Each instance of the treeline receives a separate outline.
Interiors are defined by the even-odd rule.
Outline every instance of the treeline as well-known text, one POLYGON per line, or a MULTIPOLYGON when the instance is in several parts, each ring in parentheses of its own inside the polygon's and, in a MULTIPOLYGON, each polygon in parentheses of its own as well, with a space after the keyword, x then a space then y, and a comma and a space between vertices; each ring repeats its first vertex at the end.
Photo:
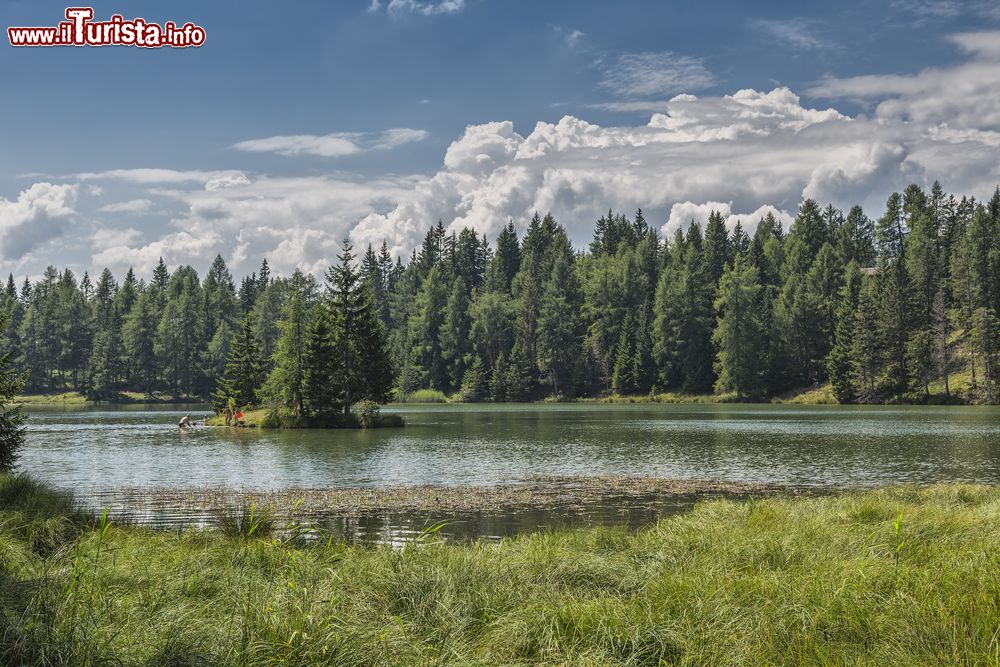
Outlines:
POLYGON ((169 272, 162 260, 148 283, 129 272, 120 285, 106 269, 96 281, 50 268, 40 281, 17 288, 11 277, 1 301, 12 323, 2 344, 27 376, 27 391, 79 390, 95 398, 113 398, 126 391, 187 396, 226 395, 283 406, 300 414, 363 400, 385 401, 390 383, 404 394, 428 388, 469 401, 509 401, 615 393, 637 395, 669 390, 729 394, 741 400, 757 400, 830 381, 841 402, 923 401, 940 385, 943 399, 951 399, 950 374, 972 374, 964 400, 996 402, 1000 394, 1000 188, 986 204, 946 194, 936 182, 929 193, 914 185, 889 197, 884 214, 873 220, 858 205, 846 212, 806 199, 788 231, 770 214, 748 235, 739 223, 731 232, 719 212, 663 240, 638 212, 631 218, 610 211, 598 220, 589 248, 574 250, 563 227, 550 215, 532 218, 522 239, 511 222, 492 244, 469 229, 449 234, 439 221, 406 263, 370 246, 357 263, 348 248, 322 286, 309 274, 273 279, 266 263, 237 287, 220 256, 202 281, 190 266, 169 272), (336 397, 315 394, 329 384, 336 397))

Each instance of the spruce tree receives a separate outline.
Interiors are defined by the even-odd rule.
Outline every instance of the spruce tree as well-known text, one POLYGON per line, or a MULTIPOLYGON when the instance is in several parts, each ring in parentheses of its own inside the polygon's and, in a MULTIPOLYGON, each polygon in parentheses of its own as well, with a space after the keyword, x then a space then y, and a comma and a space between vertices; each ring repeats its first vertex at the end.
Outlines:
POLYGON ((287 303, 283 306, 282 317, 278 324, 280 334, 277 340, 273 361, 274 367, 267 379, 261 394, 271 404, 291 409, 296 417, 307 417, 306 398, 307 356, 309 340, 310 320, 307 302, 308 297, 302 276, 299 274, 291 281, 287 303))
POLYGON ((334 333, 336 362, 344 398, 342 409, 346 415, 354 403, 365 400, 384 404, 389 398, 394 374, 392 360, 386 343, 383 329, 367 285, 361 278, 354 264, 353 244, 345 238, 337 264, 327 272, 328 300, 334 333))
POLYGON ((442 358, 447 370, 448 382, 447 392, 451 392, 459 387, 468 364, 471 347, 468 292, 463 278, 459 276, 453 281, 451 292, 445 305, 443 321, 439 333, 439 342, 442 358))
POLYGON ((409 338, 411 346, 411 355, 409 360, 419 372, 419 386, 446 392, 449 387, 449 375, 446 361, 441 348, 442 332, 445 322, 445 313, 448 297, 448 293, 440 267, 435 266, 430 270, 416 299, 414 306, 414 313, 409 323, 409 338))
POLYGON ((500 292, 510 294, 512 282, 520 268, 521 260, 521 252, 516 230, 512 220, 500 233, 497 239, 495 251, 487 269, 486 282, 486 287, 489 291, 500 292))
POLYGON ((466 370, 461 382, 460 395, 462 402, 479 402, 487 398, 489 391, 489 385, 487 373, 481 357, 475 356, 471 364, 466 370))
POLYGON ((852 260, 848 265, 845 275, 845 283, 841 290, 835 316, 834 335, 834 342, 826 362, 827 370, 834 395, 840 403, 852 403, 857 401, 859 393, 853 361, 853 357, 857 332, 857 314, 862 283, 862 274, 856 262, 852 260))
POLYGON ((327 423, 332 419, 336 419, 351 405, 347 401, 338 351, 339 342, 333 316, 325 302, 317 305, 314 309, 311 321, 308 328, 305 355, 305 371, 303 384, 304 406, 309 416, 321 424, 327 423))
POLYGON ((573 255, 567 241, 560 244, 553 267, 544 287, 539 315, 538 361, 541 371, 545 373, 552 384, 553 392, 558 395, 572 396, 575 390, 573 377, 579 351, 583 341, 584 325, 582 318, 583 295, 575 268, 573 255))
POLYGON ((636 384, 634 375, 635 341, 634 318, 632 313, 628 313, 621 331, 615 354, 615 360, 612 373, 612 389, 616 394, 627 395, 636 394, 636 384))
POLYGON ((123 337, 128 374, 133 379, 134 389, 144 392, 147 396, 151 396, 156 387, 159 376, 159 367, 155 344, 159 318, 155 308, 155 297, 148 291, 141 293, 124 324, 123 337))
POLYGON ((721 313, 712 338, 718 350, 716 365, 717 380, 716 389, 721 392, 734 391, 741 400, 759 400, 765 395, 766 387, 765 381, 766 355, 765 323, 761 320, 760 305, 761 291, 756 268, 740 254, 731 267, 727 267, 721 279, 715 307, 721 313))
MULTIPOLYGON (((14 470, 22 446, 24 442, 24 433, 23 426, 26 419, 19 406, 12 403, 20 394, 24 386, 23 375, 12 368, 13 359, 10 353, 0 356, 0 473, 14 470)), ((5 315, 0 315, 0 329, 5 329, 9 324, 5 315)))
POLYGON ((264 372, 259 350, 253 334, 253 317, 247 314, 243 319, 240 330, 232 341, 224 379, 220 382, 216 398, 216 407, 224 406, 231 401, 238 407, 254 406, 258 404, 257 395, 264 381, 264 372))
POLYGON ((877 403, 881 398, 878 385, 878 377, 882 360, 882 350, 878 327, 878 299, 877 278, 863 278, 859 294, 854 326, 855 334, 851 359, 852 371, 857 394, 857 401, 863 403, 877 403))

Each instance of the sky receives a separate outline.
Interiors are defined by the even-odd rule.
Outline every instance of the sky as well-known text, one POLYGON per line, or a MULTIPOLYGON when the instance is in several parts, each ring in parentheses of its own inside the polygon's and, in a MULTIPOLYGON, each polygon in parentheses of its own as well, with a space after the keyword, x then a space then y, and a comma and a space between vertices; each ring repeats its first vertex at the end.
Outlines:
MULTIPOLYGON (((408 256, 432 223, 472 228, 492 239, 509 219, 523 229, 533 212, 551 212, 580 247, 588 241, 596 218, 609 209, 631 213, 638 209, 666 235, 715 209, 751 230, 767 211, 789 224, 803 197, 845 208, 857 203, 877 217, 891 191, 939 180, 948 192, 987 197, 1000 180, 1000 3, 975 0, 896 0, 830 3, 714 1, 362 0, 216 3, 131 1, 93 4, 97 21, 115 15, 202 25, 208 36, 200 49, 18 48, 0 44, 0 138, 0 272, 36 278, 49 264, 93 273, 107 267, 120 276, 131 266, 146 277, 161 256, 171 268, 189 263, 202 273, 219 253, 237 277, 254 271, 266 255, 275 273, 287 275, 297 267, 319 274, 333 262, 345 236, 361 247, 385 241, 396 255, 408 256)), ((3 26, 56 26, 67 6, 44 0, 3 0, 3 26)))

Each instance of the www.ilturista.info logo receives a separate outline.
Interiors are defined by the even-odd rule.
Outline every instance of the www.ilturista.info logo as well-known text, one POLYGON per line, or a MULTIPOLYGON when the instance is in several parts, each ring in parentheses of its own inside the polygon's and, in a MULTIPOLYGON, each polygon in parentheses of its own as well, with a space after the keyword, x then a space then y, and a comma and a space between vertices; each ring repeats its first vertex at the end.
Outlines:
POLYGON ((205 42, 206 32, 204 28, 189 22, 180 27, 172 20, 161 25, 138 18, 127 20, 120 15, 112 15, 108 21, 93 21, 94 11, 89 7, 70 7, 65 10, 65 20, 53 27, 8 27, 8 35, 11 46, 20 47, 89 46, 132 46, 144 48, 156 48, 169 47, 174 48, 199 47, 205 42))

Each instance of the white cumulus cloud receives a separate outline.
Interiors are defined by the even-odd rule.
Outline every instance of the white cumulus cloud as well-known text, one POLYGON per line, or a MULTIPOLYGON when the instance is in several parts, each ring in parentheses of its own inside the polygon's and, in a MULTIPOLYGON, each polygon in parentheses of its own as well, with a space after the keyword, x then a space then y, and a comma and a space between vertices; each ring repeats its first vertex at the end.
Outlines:
POLYGON ((75 213, 74 207, 79 189, 73 184, 64 185, 39 182, 20 192, 15 200, 0 199, 0 258, 6 261, 21 259, 43 243, 62 235, 75 213))
POLYGON ((948 39, 962 52, 970 57, 965 61, 952 66, 927 68, 915 74, 866 75, 846 78, 827 78, 809 89, 809 94, 830 99, 845 98, 876 102, 875 117, 888 121, 910 121, 924 126, 941 124, 956 128, 1000 129, 1000 31, 952 34, 948 39))
MULTIPOLYGON (((811 93, 864 99, 875 112, 850 116, 833 107, 805 103, 790 89, 740 90, 728 95, 693 95, 694 87, 658 103, 647 122, 636 125, 600 125, 572 115, 524 129, 504 120, 468 126, 446 151, 439 169, 427 175, 355 179, 339 175, 278 178, 260 174, 249 180, 241 171, 118 170, 88 177, 126 180, 140 184, 173 184, 174 190, 156 191, 185 211, 169 221, 168 233, 156 237, 145 229, 147 240, 113 238, 93 256, 95 264, 149 271, 161 254, 171 266, 185 261, 203 267, 219 252, 238 271, 251 271, 265 255, 280 274, 298 266, 319 273, 332 262, 346 233, 358 244, 387 242, 395 254, 408 255, 438 219, 455 230, 468 227, 493 239, 510 218, 523 228, 533 212, 553 212, 579 247, 590 240, 595 219, 609 209, 630 213, 641 206, 648 221, 667 234, 695 219, 703 223, 712 209, 721 211, 731 228, 739 220, 749 233, 764 214, 772 213, 787 227, 803 197, 845 208, 857 203, 878 216, 889 193, 914 182, 927 187, 937 179, 950 191, 983 197, 1000 181, 1000 104, 1000 33, 970 33, 949 38, 966 57, 963 63, 908 74, 823 80, 811 93)), ((621 103, 644 102, 633 95, 661 94, 674 87, 668 82, 641 84, 638 79, 619 88, 621 103)), ((406 139, 385 135, 387 144, 406 139)))

